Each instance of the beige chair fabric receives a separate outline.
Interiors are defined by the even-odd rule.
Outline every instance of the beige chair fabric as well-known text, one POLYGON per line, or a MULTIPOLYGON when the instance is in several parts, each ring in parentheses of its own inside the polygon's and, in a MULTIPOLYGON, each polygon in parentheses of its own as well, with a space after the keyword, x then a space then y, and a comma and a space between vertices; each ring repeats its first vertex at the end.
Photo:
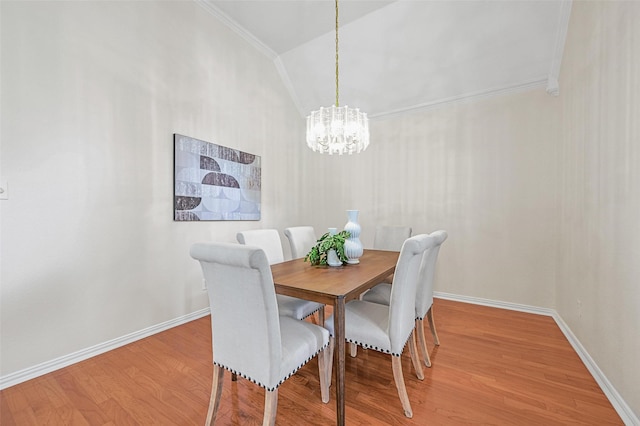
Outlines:
MULTIPOLYGON (((264 251, 270 264, 280 263, 284 261, 284 256, 280 237, 277 229, 260 229, 240 232, 237 235, 237 239, 240 244, 258 247, 264 251)), ((283 295, 277 295, 278 304, 280 315, 290 316, 299 319, 307 318, 316 312, 320 312, 320 319, 319 323, 322 324, 324 319, 324 305, 319 303, 283 295)))
POLYGON ((299 226, 297 227, 289 227, 284 229, 284 233, 289 242, 293 259, 304 258, 316 243, 317 239, 314 228, 311 226, 299 226))
MULTIPOLYGON (((427 235, 419 235, 406 240, 402 247, 396 267, 394 283, 391 289, 391 302, 388 306, 361 300, 357 300, 347 303, 345 307, 345 340, 363 347, 392 355, 392 365, 395 382, 405 415, 411 419, 412 411, 405 387, 401 364, 401 356, 405 346, 408 342, 414 368, 419 379, 424 378, 417 353, 414 331, 415 323, 415 301, 419 270, 424 252, 435 244, 434 239, 427 235)), ((326 325, 333 337, 334 334, 334 319, 333 315, 327 319, 326 325)))
MULTIPOLYGON (((392 251, 399 251, 406 240, 411 237, 412 231, 412 227, 400 226, 385 226, 381 225, 376 227, 373 249, 392 251)), ((357 345, 351 343, 350 348, 350 354, 353 358, 357 356, 357 345)), ((392 283, 394 275, 392 274, 382 280, 383 282, 392 283)), ((362 300, 363 295, 359 296, 362 300)))
POLYGON ((206 424, 214 424, 222 392, 224 369, 239 375, 266 389, 265 400, 264 425, 274 425, 277 407, 277 390, 279 386, 312 358, 319 354, 319 372, 322 400, 326 403, 329 399, 328 369, 330 365, 329 333, 325 328, 279 314, 272 275, 265 252, 260 248, 227 243, 201 243, 192 245, 190 255, 199 261, 206 281, 211 313, 214 372, 212 390, 206 424))
MULTIPOLYGON (((442 244, 448 237, 447 231, 440 230, 429 234, 435 240, 435 245, 426 251, 422 260, 419 276, 419 280, 417 289, 415 311, 416 329, 418 333, 419 346, 422 353, 424 362, 427 367, 431 367, 431 363, 424 333, 424 325, 423 321, 425 317, 427 318, 434 341, 435 346, 440 344, 435 325, 433 315, 433 293, 434 277, 438 255, 442 244)), ((386 305, 390 304, 392 285, 387 283, 381 283, 363 295, 362 299, 371 302, 386 305)))

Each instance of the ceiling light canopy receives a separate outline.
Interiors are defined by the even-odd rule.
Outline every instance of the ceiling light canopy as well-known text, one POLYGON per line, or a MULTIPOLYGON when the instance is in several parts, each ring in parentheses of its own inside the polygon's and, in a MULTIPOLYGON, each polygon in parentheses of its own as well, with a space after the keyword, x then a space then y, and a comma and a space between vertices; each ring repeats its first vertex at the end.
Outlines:
POLYGON ((335 43, 336 47, 335 63, 336 99, 335 105, 328 107, 322 107, 318 110, 311 112, 307 119, 307 130, 306 134, 307 144, 314 152, 333 154, 346 154, 359 153, 367 148, 369 144, 369 130, 367 114, 362 112, 357 108, 351 108, 347 106, 339 107, 339 62, 338 47, 339 43, 338 30, 338 0, 335 1, 336 31, 335 43))

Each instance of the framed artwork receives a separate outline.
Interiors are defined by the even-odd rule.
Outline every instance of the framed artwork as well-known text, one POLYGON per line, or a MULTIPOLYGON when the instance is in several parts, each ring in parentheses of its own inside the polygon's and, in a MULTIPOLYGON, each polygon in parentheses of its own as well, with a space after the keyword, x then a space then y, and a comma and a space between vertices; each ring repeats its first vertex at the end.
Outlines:
POLYGON ((261 157, 230 148, 174 133, 174 221, 261 220, 261 157))

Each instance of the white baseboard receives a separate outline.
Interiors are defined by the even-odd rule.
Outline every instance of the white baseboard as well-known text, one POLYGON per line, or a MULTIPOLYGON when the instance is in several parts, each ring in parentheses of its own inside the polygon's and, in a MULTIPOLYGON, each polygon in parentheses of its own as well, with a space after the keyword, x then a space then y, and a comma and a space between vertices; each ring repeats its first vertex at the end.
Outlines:
POLYGON ((164 322, 97 345, 31 367, 0 377, 0 390, 7 388, 79 362, 128 344, 174 327, 208 315, 210 311, 209 307, 175 319, 164 322))
MULTIPOLYGON (((443 299, 523 312, 553 317, 557 324, 576 352, 605 394, 623 421, 628 426, 640 426, 640 420, 626 403, 568 326, 554 309, 537 307, 526 305, 440 292, 434 292, 434 297, 443 299)), ((171 328, 205 316, 210 314, 209 307, 190 314, 141 330, 47 362, 0 377, 0 390, 26 381, 98 355, 171 328)))
POLYGON ((561 317, 554 309, 537 307, 513 303, 473 297, 457 295, 448 293, 434 292, 434 297, 449 300, 518 311, 548 316, 552 317, 582 361, 594 378, 626 426, 640 426, 640 420, 624 400, 611 383, 561 317))
POLYGON ((485 306, 511 310, 548 316, 558 315, 555 310, 548 308, 544 308, 527 305, 513 303, 481 298, 453 294, 440 292, 434 292, 434 297, 449 300, 485 306))
POLYGON ((633 411, 627 404, 595 362, 565 322, 556 311, 554 318, 559 327, 585 365, 605 394, 625 424, 629 426, 640 426, 640 420, 633 411))

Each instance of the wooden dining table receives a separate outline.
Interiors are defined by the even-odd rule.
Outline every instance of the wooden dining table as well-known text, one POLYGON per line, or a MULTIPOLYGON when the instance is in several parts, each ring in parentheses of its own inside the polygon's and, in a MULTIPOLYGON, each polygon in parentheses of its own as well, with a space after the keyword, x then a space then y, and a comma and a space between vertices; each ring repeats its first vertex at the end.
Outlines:
POLYGON ((358 264, 350 264, 338 267, 318 266, 313 266, 301 259, 297 259, 272 265, 271 267, 275 288, 277 293, 322 303, 333 306, 335 342, 334 363, 336 390, 337 424, 343 426, 345 422, 345 305, 348 301, 358 298, 360 294, 379 283, 385 278, 394 272, 398 258, 400 252, 377 250, 365 250, 358 264))

